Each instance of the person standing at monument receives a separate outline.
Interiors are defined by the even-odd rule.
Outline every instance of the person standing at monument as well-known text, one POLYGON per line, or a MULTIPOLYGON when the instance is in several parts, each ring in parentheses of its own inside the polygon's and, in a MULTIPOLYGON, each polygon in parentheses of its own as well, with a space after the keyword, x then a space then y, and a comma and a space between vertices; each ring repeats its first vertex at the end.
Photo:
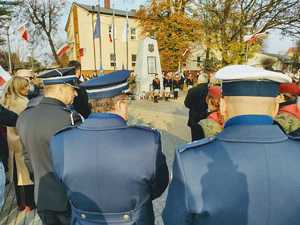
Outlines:
POLYGON ((169 174, 165 156, 162 151, 161 140, 159 132, 150 128, 138 126, 128 126, 126 121, 128 120, 128 82, 128 71, 118 71, 105 76, 101 76, 81 84, 88 92, 92 109, 92 114, 81 125, 64 129, 57 133, 52 140, 50 146, 53 164, 56 175, 66 188, 72 208, 72 225, 96 225, 100 224, 111 225, 115 224, 122 225, 154 225, 154 217, 152 201, 160 196, 168 186, 169 174))
POLYGON ((222 81, 223 98, 221 102, 221 111, 225 120, 225 129, 216 136, 185 145, 177 150, 173 170, 173 179, 170 186, 165 209, 163 215, 164 225, 218 225, 222 224, 239 225, 253 225, 270 224, 275 225, 300 224, 300 217, 299 213, 300 201, 296 196, 300 196, 300 163, 300 141, 284 134, 277 125, 273 124, 273 119, 278 110, 278 103, 276 98, 279 93, 279 83, 286 83, 291 82, 291 78, 284 74, 244 65, 231 65, 223 68, 216 73, 216 78, 222 81))
POLYGON ((198 84, 194 87, 189 90, 186 97, 184 102, 185 106, 189 109, 189 113, 188 124, 187 124, 190 128, 191 129, 191 133, 192 141, 197 140, 202 137, 204 136, 203 130, 202 130, 200 125, 198 124, 201 119, 205 119, 207 117, 208 111, 208 106, 206 101, 206 97, 208 93, 208 80, 206 76, 204 75, 199 75, 198 80, 198 84))
POLYGON ((172 85, 172 81, 171 78, 170 73, 171 72, 166 73, 163 81, 164 91, 165 102, 166 100, 167 102, 170 97, 170 94, 172 85))
POLYGON ((158 100, 160 96, 160 80, 158 76, 158 74, 156 74, 154 79, 153 80, 152 84, 153 90, 153 97, 154 103, 158 103, 158 100))
POLYGON ((180 91, 181 81, 180 75, 177 73, 175 76, 173 83, 173 88, 174 98, 175 100, 178 99, 179 91, 180 91))

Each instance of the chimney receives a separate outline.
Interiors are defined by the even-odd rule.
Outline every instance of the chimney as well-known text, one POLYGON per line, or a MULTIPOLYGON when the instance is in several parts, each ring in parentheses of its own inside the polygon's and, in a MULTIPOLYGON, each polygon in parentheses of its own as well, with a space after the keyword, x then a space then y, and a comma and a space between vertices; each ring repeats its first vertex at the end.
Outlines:
POLYGON ((104 8, 109 9, 110 9, 110 0, 104 0, 104 8))

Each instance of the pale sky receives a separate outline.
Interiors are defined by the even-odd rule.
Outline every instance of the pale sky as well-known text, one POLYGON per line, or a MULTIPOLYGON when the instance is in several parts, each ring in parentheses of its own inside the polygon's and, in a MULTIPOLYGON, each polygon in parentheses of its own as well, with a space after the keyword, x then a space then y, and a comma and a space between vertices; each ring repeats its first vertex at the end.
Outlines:
MULTIPOLYGON (((280 33, 279 31, 271 31, 268 38, 265 42, 265 49, 264 47, 265 52, 278 54, 282 54, 286 53, 287 49, 295 45, 295 41, 292 39, 287 37, 283 37, 280 33)), ((137 9, 140 5, 144 5, 147 4, 147 0, 111 0, 111 8, 114 4, 114 8, 126 10, 127 9, 137 9)), ((100 1, 100 5, 103 6, 104 4, 104 0, 81 0, 77 0, 76 2, 86 4, 93 5, 99 4, 99 1, 100 1)), ((69 0, 70 4, 73 2, 69 0)))
MULTIPOLYGON (((271 31, 268 38, 264 43, 265 47, 265 52, 270 53, 282 54, 286 53, 288 48, 294 46, 296 42, 287 37, 280 36, 280 32, 276 31, 271 31)), ((118 9, 124 10, 137 9, 141 5, 147 4, 148 0, 111 0, 111 7, 118 9)), ((20 42, 17 32, 12 31, 12 50, 15 51, 17 50, 24 60, 30 53, 26 44, 22 41, 20 42)), ((63 17, 61 21, 59 30, 61 30, 60 39, 66 39, 66 35, 64 30, 70 7, 73 1, 71 0, 67 0, 67 7, 65 7, 65 12, 63 17)), ((91 5, 95 5, 100 3, 103 8, 104 4, 104 0, 77 0, 76 2, 91 5)), ((34 56, 40 58, 48 60, 43 56, 46 52, 50 52, 50 47, 46 46, 45 47, 44 51, 34 49, 34 56)))

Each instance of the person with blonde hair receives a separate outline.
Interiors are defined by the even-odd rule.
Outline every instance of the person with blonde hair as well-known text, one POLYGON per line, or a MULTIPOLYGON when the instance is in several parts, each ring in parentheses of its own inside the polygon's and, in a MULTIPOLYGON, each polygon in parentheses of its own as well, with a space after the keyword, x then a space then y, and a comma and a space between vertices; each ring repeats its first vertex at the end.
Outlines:
MULTIPOLYGON (((9 160, 8 164, 9 170, 9 175, 11 182, 15 184, 16 197, 19 210, 24 210, 29 211, 34 208, 33 190, 33 183, 30 177, 30 173, 28 168, 25 162, 24 152, 24 148, 22 144, 18 133, 15 127, 7 127, 7 139, 9 150, 9 160)), ((2 97, 2 102, 3 106, 19 115, 20 113, 24 111, 27 106, 28 101, 27 96, 29 91, 30 83, 28 79, 23 77, 18 76, 14 76, 8 83, 2 97)))

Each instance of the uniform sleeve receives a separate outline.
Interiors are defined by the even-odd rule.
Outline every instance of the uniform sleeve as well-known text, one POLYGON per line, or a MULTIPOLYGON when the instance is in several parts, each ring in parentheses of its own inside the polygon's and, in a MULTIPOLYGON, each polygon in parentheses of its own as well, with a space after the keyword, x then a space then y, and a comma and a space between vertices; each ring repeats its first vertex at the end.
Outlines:
POLYGON ((75 110, 81 114, 84 118, 87 118, 91 112, 91 110, 88 101, 88 96, 86 90, 82 88, 80 88, 77 92, 78 96, 75 97, 73 105, 75 110))
POLYGON ((192 91, 191 88, 188 92, 188 93, 185 99, 184 104, 187 108, 191 108, 192 102, 192 91))
POLYGON ((151 193, 152 199, 154 199, 160 197, 167 187, 169 182, 169 173, 166 161, 166 158, 162 151, 160 135, 157 131, 156 136, 156 141, 158 148, 156 156, 155 168, 154 177, 152 180, 151 189, 151 193))
POLYGON ((16 126, 16 123, 18 116, 17 114, 13 112, 8 110, 2 106, 0 106, 0 125, 14 127, 16 126))
POLYGON ((165 207, 163 213, 163 219, 165 225, 187 225, 192 224, 190 220, 191 219, 189 215, 188 208, 188 202, 183 171, 180 161, 179 153, 177 151, 175 160, 173 166, 173 177, 170 185, 165 207))
POLYGON ((63 151, 61 148, 63 145, 63 139, 56 135, 54 136, 53 136, 50 142, 49 148, 50 152, 50 155, 53 167, 54 172, 56 176, 60 179, 62 179, 62 173, 64 165, 64 162, 63 151))

